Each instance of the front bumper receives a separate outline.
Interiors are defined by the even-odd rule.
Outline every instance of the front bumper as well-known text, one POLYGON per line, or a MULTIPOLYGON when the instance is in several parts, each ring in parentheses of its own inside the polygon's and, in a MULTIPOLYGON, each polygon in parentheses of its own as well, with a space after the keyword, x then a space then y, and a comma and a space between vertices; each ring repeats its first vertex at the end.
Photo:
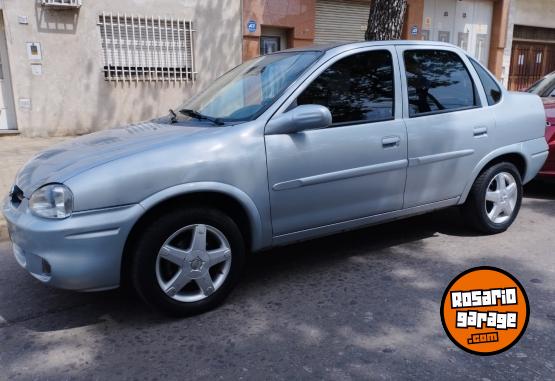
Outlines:
POLYGON ((16 208, 7 197, 3 204, 3 213, 6 219, 15 257, 19 264, 41 282, 59 288, 84 291, 94 291, 119 287, 122 254, 127 237, 132 227, 145 210, 138 204, 84 212, 75 212, 71 217, 60 220, 44 219, 33 215, 28 208, 28 202, 25 198, 16 208))

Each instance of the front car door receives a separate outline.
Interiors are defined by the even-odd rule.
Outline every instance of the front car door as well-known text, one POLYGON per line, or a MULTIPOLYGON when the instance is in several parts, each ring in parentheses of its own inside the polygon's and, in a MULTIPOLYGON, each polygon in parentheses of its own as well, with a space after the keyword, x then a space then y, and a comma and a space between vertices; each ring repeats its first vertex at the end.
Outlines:
POLYGON ((489 108, 483 108, 482 104, 487 104, 479 79, 471 66, 467 57, 459 54, 458 50, 445 47, 432 47, 398 46, 398 55, 404 73, 402 82, 405 96, 404 112, 408 137, 408 155, 409 161, 404 208, 408 208, 442 201, 455 203, 465 188, 476 165, 489 151, 491 145, 489 132, 494 128, 494 116, 489 108))
POLYGON ((289 97, 281 110, 289 109, 302 104, 318 104, 328 107, 332 115, 332 125, 328 128, 303 131, 299 133, 265 136, 272 220, 274 236, 278 236, 400 209, 402 208, 407 164, 407 140, 405 127, 402 120, 398 64, 394 47, 351 50, 336 56, 319 68, 289 97))

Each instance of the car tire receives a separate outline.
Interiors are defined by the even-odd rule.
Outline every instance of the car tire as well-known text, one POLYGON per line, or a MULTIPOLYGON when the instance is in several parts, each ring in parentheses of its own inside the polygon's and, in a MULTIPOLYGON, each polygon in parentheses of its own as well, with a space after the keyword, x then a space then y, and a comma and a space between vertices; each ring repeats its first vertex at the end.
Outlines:
POLYGON ((207 208, 192 208, 183 210, 175 210, 158 216, 145 228, 135 246, 134 255, 131 262, 130 276, 132 285, 142 299, 155 309, 171 316, 182 317, 203 313, 221 304, 239 280, 245 262, 246 254, 244 239, 236 223, 227 215, 215 209, 207 208), (204 233, 205 249, 202 252, 202 237, 204 233), (213 266, 214 258, 221 261, 213 266))
POLYGON ((519 171, 512 163, 504 162, 489 167, 480 174, 474 183, 471 189, 465 204, 461 208, 463 216, 470 227, 482 233, 489 234, 496 234, 506 231, 514 221, 520 209, 523 194, 521 177, 519 171))

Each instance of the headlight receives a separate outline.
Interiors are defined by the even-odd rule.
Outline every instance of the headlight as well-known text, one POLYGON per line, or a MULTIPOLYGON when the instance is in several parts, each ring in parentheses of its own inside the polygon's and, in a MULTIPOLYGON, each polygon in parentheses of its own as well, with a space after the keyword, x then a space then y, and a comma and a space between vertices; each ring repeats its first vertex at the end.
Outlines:
POLYGON ((35 191, 31 196, 29 202, 30 209, 35 215, 46 218, 62 219, 70 216, 73 209, 73 195, 69 188, 61 184, 50 184, 42 187, 35 191))

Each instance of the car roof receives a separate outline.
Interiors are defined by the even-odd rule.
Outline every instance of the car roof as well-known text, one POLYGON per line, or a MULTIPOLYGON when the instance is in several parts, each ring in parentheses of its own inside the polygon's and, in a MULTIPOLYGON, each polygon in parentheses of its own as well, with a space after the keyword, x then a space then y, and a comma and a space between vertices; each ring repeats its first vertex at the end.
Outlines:
POLYGON ((325 52, 333 49, 340 48, 347 50, 355 48, 378 46, 394 46, 405 45, 424 46, 447 47, 456 47, 455 45, 442 42, 414 40, 386 40, 384 41, 341 42, 320 44, 315 44, 303 47, 294 48, 285 50, 286 51, 318 51, 325 52))

